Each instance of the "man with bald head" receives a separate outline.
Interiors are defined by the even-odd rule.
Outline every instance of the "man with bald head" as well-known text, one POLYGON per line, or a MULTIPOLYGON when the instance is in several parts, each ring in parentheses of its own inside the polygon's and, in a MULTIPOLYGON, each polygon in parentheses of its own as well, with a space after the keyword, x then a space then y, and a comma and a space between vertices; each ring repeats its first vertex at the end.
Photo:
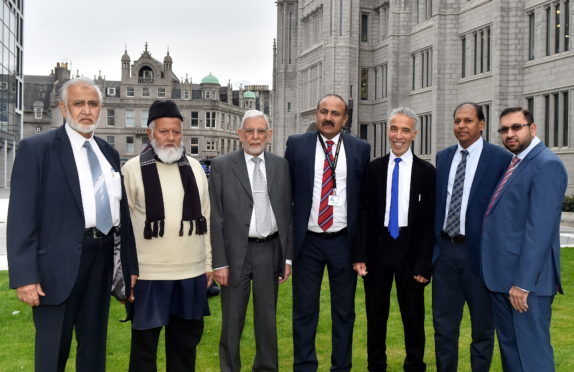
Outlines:
POLYGON ((79 78, 67 81, 62 87, 59 107, 66 123, 59 128, 21 140, 13 168, 7 234, 10 286, 16 289, 19 299, 32 307, 36 330, 35 371, 65 371, 74 329, 78 346, 76 356, 76 371, 104 371, 107 327, 113 266, 114 233, 121 234, 121 254, 125 280, 129 283, 130 274, 137 274, 137 259, 127 204, 121 176, 119 156, 116 150, 103 140, 93 135, 99 120, 101 108, 101 94, 99 89, 90 79, 79 78))

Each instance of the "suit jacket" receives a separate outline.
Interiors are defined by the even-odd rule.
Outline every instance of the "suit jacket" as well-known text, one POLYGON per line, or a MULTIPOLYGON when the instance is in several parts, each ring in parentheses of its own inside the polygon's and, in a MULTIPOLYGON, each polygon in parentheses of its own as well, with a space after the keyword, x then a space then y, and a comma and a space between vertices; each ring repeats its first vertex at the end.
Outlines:
MULTIPOLYGON (((296 257, 306 235, 312 203, 314 180, 315 154, 316 150, 317 132, 309 132, 304 134, 292 135, 287 140, 285 156, 289 162, 293 195, 294 255, 296 257)), ((356 233, 360 208, 360 195, 361 187, 370 156, 370 145, 366 142, 347 134, 341 133, 346 156, 347 174, 347 226, 348 230, 347 241, 349 253, 353 245, 356 233)))
MULTIPOLYGON (((471 270, 476 276, 480 276, 480 243, 483 219, 491 197, 500 179, 505 172, 512 158, 512 154, 501 147, 484 142, 483 147, 471 187, 465 217, 465 233, 468 257, 471 270)), ((449 174, 453 158, 457 149, 457 144, 438 152, 436 156, 436 165, 437 171, 436 178, 435 245, 433 256, 433 263, 439 258, 441 246, 441 234, 446 216, 447 191, 449 174)))
MULTIPOLYGON (((237 283, 246 257, 250 222, 253 208, 253 199, 247 167, 243 149, 218 157, 212 161, 209 182, 209 187, 211 206, 211 227, 212 265, 214 269, 229 266, 230 270, 229 284, 234 287, 237 283)), ((292 260, 292 240, 291 195, 288 165, 285 159, 271 153, 264 152, 268 195, 277 224, 282 253, 280 264, 280 275, 284 274, 285 259, 292 260)))
MULTIPOLYGON (((40 298, 41 305, 57 305, 63 303, 70 294, 75 282, 79 267, 85 226, 79 179, 73 152, 70 141, 65 130, 65 125, 56 129, 25 139, 20 142, 12 173, 7 230, 7 245, 9 266, 10 286, 14 288, 33 283, 40 283, 46 295, 40 298)), ((136 252, 126 195, 122 181, 122 199, 120 204, 121 226, 121 249, 122 267, 126 284, 130 282, 130 275, 138 273, 136 252)), ((101 138, 94 137, 98 146, 115 171, 120 172, 120 164, 118 152, 101 138)))
POLYGON ((538 143, 519 164, 504 186, 491 211, 485 218, 482 242, 482 272, 485 284, 493 292, 507 293, 513 284, 538 295, 553 295, 558 291, 562 293, 560 278, 560 245, 559 228, 563 199, 567 184, 567 173, 561 160, 542 143, 538 143))
MULTIPOLYGON (((431 263, 434 241, 433 229, 435 194, 435 168, 429 163, 413 155, 413 160, 410 184, 410 192, 408 216, 409 237, 406 257, 408 266, 414 275, 421 275, 426 278, 431 278, 431 263)), ((388 228, 384 226, 386 203, 387 181, 387 174, 390 155, 388 154, 383 157, 373 160, 368 167, 362 193, 362 207, 359 239, 353 250, 353 262, 366 262, 369 269, 369 263, 375 263, 380 255, 381 250, 386 248, 381 244, 384 231, 388 228)))

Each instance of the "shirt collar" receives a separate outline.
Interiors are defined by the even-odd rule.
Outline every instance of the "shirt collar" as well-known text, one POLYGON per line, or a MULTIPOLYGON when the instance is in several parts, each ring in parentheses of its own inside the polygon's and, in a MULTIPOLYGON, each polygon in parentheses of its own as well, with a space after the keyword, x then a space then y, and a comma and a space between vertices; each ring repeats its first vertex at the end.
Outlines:
POLYGON ((516 156, 522 160, 530 153, 533 148, 541 142, 539 138, 536 135, 532 140, 529 146, 520 153, 516 155, 516 156))
MULTIPOLYGON (((466 149, 471 157, 481 152, 482 149, 484 144, 484 140, 481 136, 480 138, 467 148, 466 149)), ((457 150, 457 152, 460 156, 460 151, 464 150, 464 148, 458 142, 457 150)))
MULTIPOLYGON (((250 160, 256 156, 251 155, 244 151, 244 156, 247 164, 250 160)), ((265 151, 264 151, 256 157, 260 158, 262 160, 262 164, 265 164, 265 159, 264 155, 265 151)))
POLYGON ((66 122, 65 125, 65 129, 71 143, 72 147, 73 147, 78 150, 81 149, 86 141, 89 141, 93 148, 94 144, 95 146, 93 137, 94 139, 93 132, 90 138, 88 139, 84 137, 79 133, 73 129, 72 129, 70 125, 66 122))
MULTIPOLYGON (((337 146, 339 139, 341 134, 339 133, 331 139, 330 140, 334 142, 334 145, 332 146, 337 146)), ((328 139, 320 133, 319 133, 321 137, 325 143, 326 145, 326 142, 330 139, 328 139)))
MULTIPOLYGON (((401 161, 405 163, 406 164, 412 163, 413 159, 413 154, 410 147, 409 148, 404 154, 400 156, 401 161)), ((389 163, 393 162, 396 158, 398 158, 391 150, 390 153, 389 163)))

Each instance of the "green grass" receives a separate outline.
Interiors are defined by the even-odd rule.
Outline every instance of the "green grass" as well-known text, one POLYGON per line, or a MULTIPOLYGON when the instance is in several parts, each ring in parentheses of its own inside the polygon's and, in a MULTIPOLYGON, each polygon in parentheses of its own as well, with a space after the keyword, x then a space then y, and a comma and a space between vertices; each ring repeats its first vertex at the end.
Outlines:
MULTIPOLYGON (((0 347, 0 371, 33 371, 33 348, 34 332, 30 308, 17 301, 14 291, 8 290, 8 279, 7 272, 0 272, 0 347)), ((556 297, 553 306, 552 335, 557 371, 574 371, 574 301, 572 296, 574 272, 574 249, 562 249, 562 280, 567 295, 556 297)), ((107 358, 108 371, 126 371, 129 357, 130 324, 117 321, 124 316, 123 306, 113 300, 109 324, 107 358)), ((197 371, 219 371, 218 356, 218 341, 221 323, 220 300, 218 296, 210 300, 211 316, 205 318, 206 325, 202 341, 198 349, 197 371)), ((292 371, 291 292, 291 280, 280 287, 278 320, 280 370, 292 371)), ((403 331, 397 303, 393 300, 388 325, 388 336, 387 340, 389 371, 401 371, 404 355, 403 331)), ((356 298, 356 307, 357 319, 355 325, 353 352, 353 365, 355 371, 366 371, 366 323, 363 284, 359 281, 356 298)), ((324 279, 321 301, 321 313, 317 339, 317 343, 320 371, 328 371, 330 356, 330 317, 328 284, 324 279)), ((431 290, 427 287, 426 292, 426 347, 425 359, 429 371, 435 371, 434 349, 431 310, 431 290)), ((252 326, 252 317, 250 308, 242 341, 242 352, 243 370, 249 371, 255 352, 252 326)), ((459 371, 470 371, 469 360, 470 329, 467 310, 462 324, 459 357, 459 371)), ((498 348, 496 345, 491 371, 501 371, 498 348)), ((166 369, 162 342, 158 356, 159 371, 166 369)), ((75 351, 72 349, 67 371, 74 371, 75 351)))

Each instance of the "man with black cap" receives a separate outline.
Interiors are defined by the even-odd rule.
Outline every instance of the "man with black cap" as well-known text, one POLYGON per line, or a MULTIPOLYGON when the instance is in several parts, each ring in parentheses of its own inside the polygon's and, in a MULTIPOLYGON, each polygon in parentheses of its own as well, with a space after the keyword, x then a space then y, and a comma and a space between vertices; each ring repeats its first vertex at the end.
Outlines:
POLYGON ((211 248, 209 232, 210 206, 207 179, 199 162, 185 155, 182 139, 182 115, 173 101, 154 101, 149 111, 147 132, 150 142, 140 155, 129 160, 122 169, 128 198, 139 260, 139 280, 135 286, 132 321, 132 339, 129 371, 145 372, 157 370, 156 353, 161 328, 165 326, 166 371, 191 371, 195 370, 196 347, 201 338, 203 330, 203 315, 210 315, 205 291, 211 282, 211 248))

